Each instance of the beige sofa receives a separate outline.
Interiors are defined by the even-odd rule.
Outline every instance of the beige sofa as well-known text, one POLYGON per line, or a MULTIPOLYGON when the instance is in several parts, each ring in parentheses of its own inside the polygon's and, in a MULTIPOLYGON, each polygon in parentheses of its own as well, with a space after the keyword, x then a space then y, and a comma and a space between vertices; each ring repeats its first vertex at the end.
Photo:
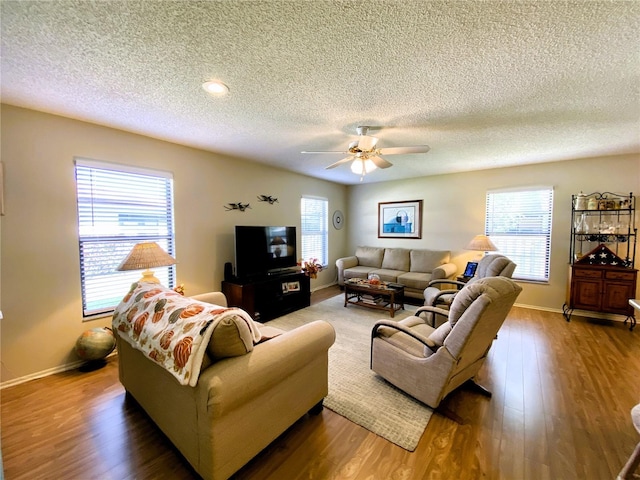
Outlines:
MULTIPOLYGON (((142 351, 131 345, 123 330, 130 324, 134 331, 145 311, 150 313, 147 324, 155 320, 153 314, 175 302, 189 315, 203 306, 211 309, 227 307, 223 293, 215 292, 190 298, 175 298, 167 288, 154 297, 151 284, 141 284, 143 289, 134 291, 135 298, 121 304, 113 315, 119 358, 119 377, 128 394, 135 399, 203 479, 227 479, 307 412, 317 413, 321 411, 323 398, 328 394, 328 350, 335 340, 335 332, 329 323, 317 321, 287 332, 255 323, 261 341, 255 343, 245 321, 226 318, 215 326, 195 386, 181 385, 172 372, 152 360, 142 351), (137 308, 131 303, 138 298, 137 308)), ((191 325, 180 326, 174 314, 172 327, 185 329, 191 325)), ((193 322, 197 315, 183 320, 193 322)))
POLYGON ((355 255, 338 259, 336 265, 338 272, 338 284, 343 287, 345 280, 353 278, 367 278, 369 274, 376 274, 384 281, 405 285, 405 296, 423 300, 424 291, 431 280, 453 278, 457 271, 456 265, 450 262, 450 252, 424 249, 413 249, 391 248, 359 246, 356 250, 355 255))

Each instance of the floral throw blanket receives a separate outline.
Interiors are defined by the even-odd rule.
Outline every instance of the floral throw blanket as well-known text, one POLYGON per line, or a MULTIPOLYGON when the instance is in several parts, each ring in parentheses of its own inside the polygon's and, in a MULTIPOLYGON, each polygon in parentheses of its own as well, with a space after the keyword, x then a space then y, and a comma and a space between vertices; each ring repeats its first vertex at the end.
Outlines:
POLYGON ((204 355, 211 336, 216 324, 229 316, 233 316, 243 319, 249 327, 256 344, 260 339, 260 334, 250 316, 243 310, 236 308, 230 308, 209 304, 185 297, 159 284, 138 282, 131 285, 131 289, 114 311, 113 320, 113 330, 119 332, 120 337, 175 376, 182 385, 196 386, 204 355))

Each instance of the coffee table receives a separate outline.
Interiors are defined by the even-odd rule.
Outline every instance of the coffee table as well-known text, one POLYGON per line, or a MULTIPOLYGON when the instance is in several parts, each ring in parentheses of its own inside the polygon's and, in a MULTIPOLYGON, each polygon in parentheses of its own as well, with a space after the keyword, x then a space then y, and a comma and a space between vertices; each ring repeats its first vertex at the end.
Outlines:
POLYGON ((404 309, 404 285, 384 282, 378 285, 370 285, 367 280, 357 279, 352 279, 345 282, 345 308, 349 304, 361 306, 372 309, 384 310, 389 312, 392 319, 396 311, 404 309))

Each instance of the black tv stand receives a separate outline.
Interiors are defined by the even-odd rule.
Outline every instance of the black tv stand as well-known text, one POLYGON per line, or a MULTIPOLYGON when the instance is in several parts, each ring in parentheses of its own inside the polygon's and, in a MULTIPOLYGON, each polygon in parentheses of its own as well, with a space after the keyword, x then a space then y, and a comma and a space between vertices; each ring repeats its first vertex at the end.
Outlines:
POLYGON ((222 282, 222 291, 225 295, 229 306, 240 307, 252 316, 255 320, 263 322, 270 320, 310 305, 310 279, 303 272, 289 271, 278 273, 274 272, 263 277, 247 279, 235 279, 222 282))

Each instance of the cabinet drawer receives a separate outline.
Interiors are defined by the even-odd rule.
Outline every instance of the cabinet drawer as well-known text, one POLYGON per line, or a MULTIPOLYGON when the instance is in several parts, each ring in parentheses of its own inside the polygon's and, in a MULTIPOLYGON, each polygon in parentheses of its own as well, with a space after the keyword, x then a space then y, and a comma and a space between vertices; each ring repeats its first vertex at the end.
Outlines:
POLYGON ((606 279, 617 280, 624 280, 633 281, 635 277, 635 272, 621 272, 615 271, 617 272, 605 272, 605 277, 606 279))
POLYGON ((573 274, 575 277, 586 278, 598 279, 602 277, 602 271, 600 270, 582 269, 574 269, 573 274))

